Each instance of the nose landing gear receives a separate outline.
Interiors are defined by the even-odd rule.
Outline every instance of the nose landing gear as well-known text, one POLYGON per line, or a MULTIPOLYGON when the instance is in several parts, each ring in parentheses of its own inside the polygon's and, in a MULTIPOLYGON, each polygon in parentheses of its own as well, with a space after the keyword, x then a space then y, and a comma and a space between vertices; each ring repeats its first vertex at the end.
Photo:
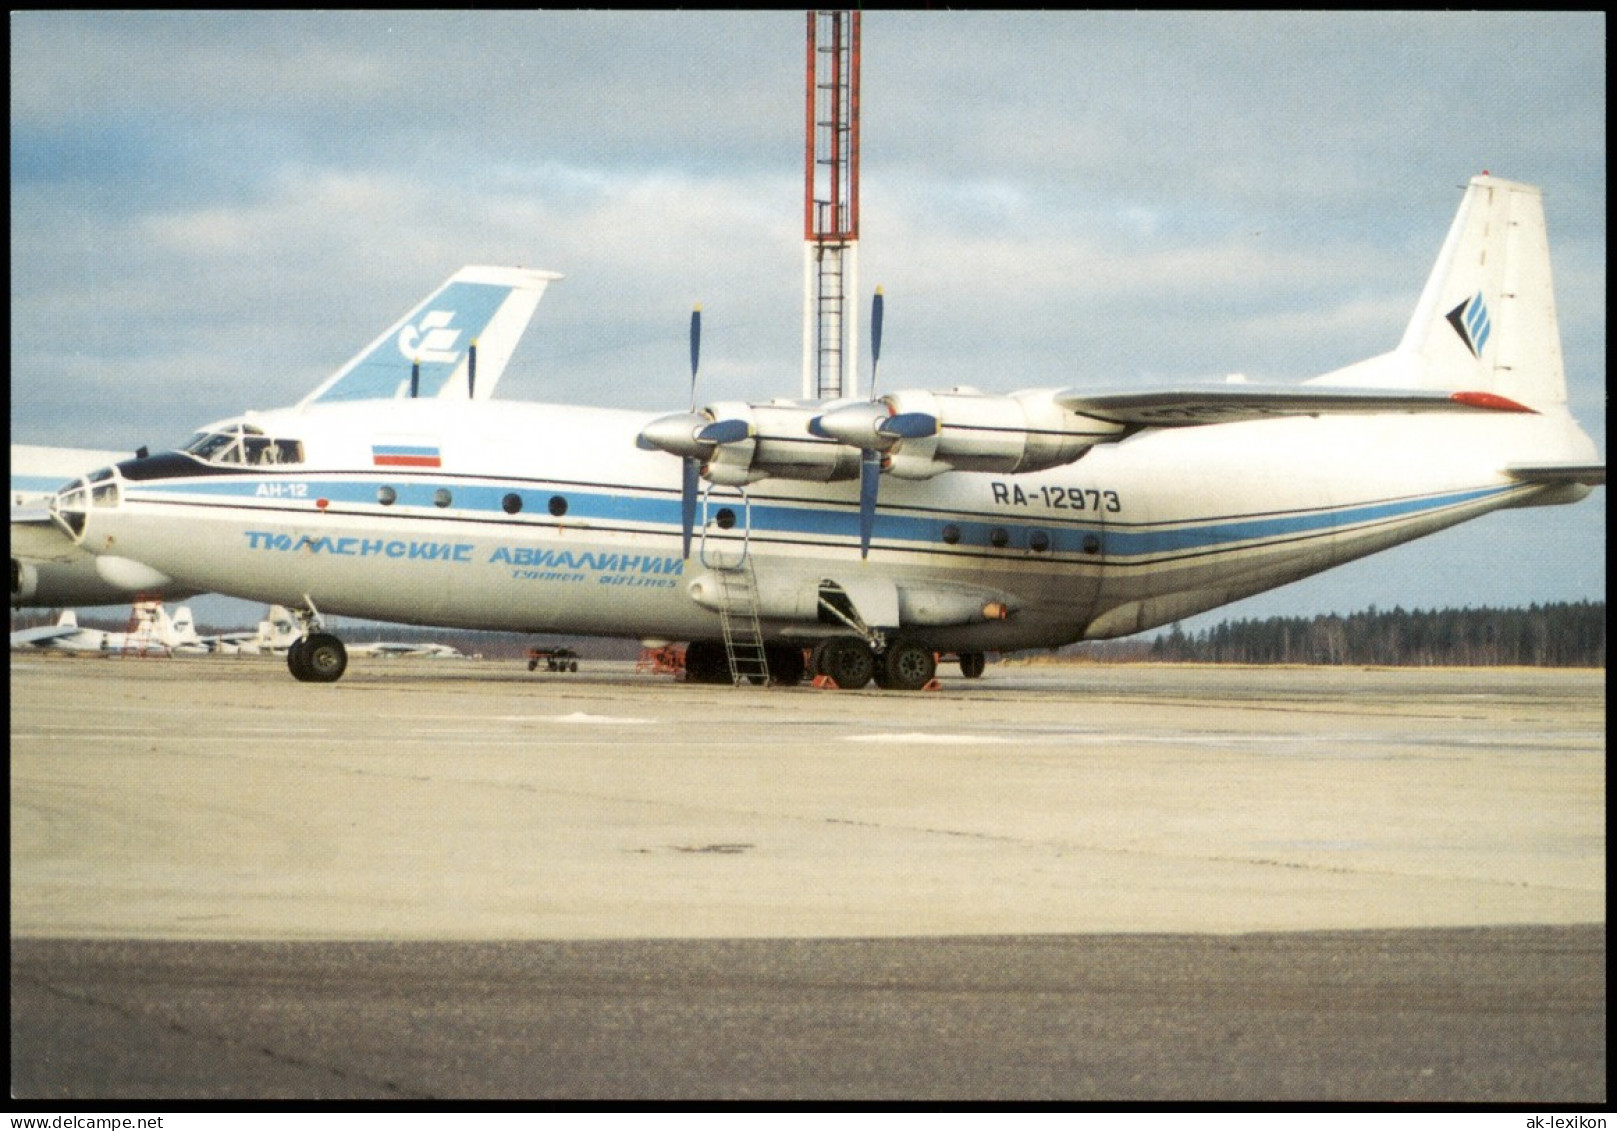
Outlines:
POLYGON ((347 660, 346 650, 340 639, 328 633, 314 633, 295 642, 287 652, 288 667, 294 677, 302 682, 336 682, 346 670, 347 660))
POLYGON ((293 610, 305 634, 289 648, 287 655, 288 668, 295 679, 304 682, 335 682, 344 674, 348 660, 345 647, 337 637, 322 630, 322 618, 311 597, 304 593, 305 608, 293 610))

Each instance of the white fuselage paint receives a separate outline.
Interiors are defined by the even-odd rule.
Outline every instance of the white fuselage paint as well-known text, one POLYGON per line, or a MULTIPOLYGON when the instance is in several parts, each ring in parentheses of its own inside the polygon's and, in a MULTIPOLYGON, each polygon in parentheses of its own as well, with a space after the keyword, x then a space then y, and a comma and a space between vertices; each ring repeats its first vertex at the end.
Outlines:
POLYGON ((296 467, 205 468, 177 477, 173 455, 163 476, 143 479, 140 460, 122 465, 120 500, 87 511, 84 546, 132 558, 194 588, 298 607, 308 600, 323 613, 450 627, 683 639, 716 637, 719 615, 691 596, 709 561, 753 561, 767 636, 801 639, 845 630, 816 616, 819 585, 829 579, 851 593, 890 585, 897 597, 898 628, 941 650, 981 651, 1048 646, 1138 632, 1308 575, 1504 507, 1576 501, 1588 487, 1523 483, 1501 471, 1507 464, 1594 457, 1592 446, 1566 414, 1392 414, 1281 419, 1143 433, 1052 471, 1014 476, 957 472, 918 482, 884 477, 869 559, 859 558, 857 481, 818 484, 769 479, 746 489, 712 487, 703 495, 691 557, 681 558, 680 460, 635 444, 650 414, 559 405, 424 400, 389 402, 383 428, 373 403, 315 405, 246 417, 272 435, 301 439, 306 459, 296 467), (372 448, 403 438, 438 449, 441 467, 376 466, 372 448), (728 531, 713 521, 722 507, 737 515, 728 531), (992 602, 1004 603, 1008 617, 983 615, 992 602))

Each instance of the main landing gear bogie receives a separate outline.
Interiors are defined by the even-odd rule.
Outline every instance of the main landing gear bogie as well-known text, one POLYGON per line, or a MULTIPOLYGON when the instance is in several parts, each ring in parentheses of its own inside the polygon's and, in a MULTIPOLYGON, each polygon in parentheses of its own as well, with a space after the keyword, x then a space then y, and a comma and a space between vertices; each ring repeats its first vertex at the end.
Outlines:
MULTIPOLYGON (((895 639, 879 655, 862 638, 846 636, 824 639, 814 646, 805 662, 803 649, 788 643, 765 644, 765 654, 771 683, 790 687, 808 678, 827 677, 840 690, 858 690, 874 682, 881 690, 908 691, 921 690, 933 682, 937 664, 936 654, 923 642, 906 638, 895 639)), ((699 640, 690 643, 683 658, 687 683, 728 684, 732 682, 729 661, 722 641, 699 640)))
POLYGON ((342 676, 347 666, 347 652, 339 638, 327 633, 314 633, 300 639, 291 646, 287 654, 288 667, 294 677, 303 682, 334 682, 342 676))
POLYGON ((873 681, 883 690, 912 691, 924 688, 933 681, 936 671, 936 657, 931 649, 919 641, 901 638, 891 643, 879 656, 862 640, 852 637, 837 637, 823 642, 814 649, 811 667, 812 674, 827 676, 839 689, 854 690, 865 687, 873 681))

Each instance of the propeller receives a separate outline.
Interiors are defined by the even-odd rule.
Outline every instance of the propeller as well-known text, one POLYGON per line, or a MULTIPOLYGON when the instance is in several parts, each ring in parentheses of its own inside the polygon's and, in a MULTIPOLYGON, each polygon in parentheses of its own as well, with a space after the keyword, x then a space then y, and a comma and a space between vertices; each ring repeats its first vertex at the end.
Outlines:
POLYGON ((901 441, 935 436, 939 429, 939 419, 930 413, 914 412, 894 413, 889 405, 874 398, 879 365, 884 307, 883 291, 878 287, 874 296, 872 314, 872 353, 871 400, 863 403, 845 404, 813 418, 806 426, 811 434, 860 448, 859 521, 862 558, 868 558, 883 465, 883 454, 890 451, 901 441))
MULTIPOLYGON (((872 536, 881 475, 881 453, 873 447, 862 448, 859 488, 859 528, 862 559, 867 559, 872 536)), ((871 325, 872 369, 870 388, 871 397, 874 402, 876 390, 883 322, 884 300, 882 289, 878 285, 873 300, 871 325)))
MULTIPOLYGON (((682 557, 688 561, 690 555, 700 482, 701 461, 697 455, 691 454, 682 457, 681 512, 682 546, 682 557)), ((695 416, 697 380, 699 365, 701 318, 701 306, 697 303, 692 312, 689 329, 691 373, 690 413, 695 416)))
POLYGON ((689 559, 703 465, 712 458, 716 446, 748 440, 754 434, 749 420, 734 418, 714 421, 710 413, 696 411, 696 395, 700 356, 701 308, 699 304, 693 309, 690 324, 691 390, 689 411, 660 417, 648 423, 637 437, 637 445, 644 450, 660 450, 682 458, 681 505, 682 551, 685 558, 689 559))

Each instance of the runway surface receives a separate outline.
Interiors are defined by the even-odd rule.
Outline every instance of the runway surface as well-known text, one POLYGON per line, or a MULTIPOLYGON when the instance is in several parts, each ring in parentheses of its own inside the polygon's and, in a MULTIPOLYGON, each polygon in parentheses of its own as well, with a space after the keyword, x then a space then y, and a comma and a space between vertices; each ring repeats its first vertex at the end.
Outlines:
POLYGON ((604 664, 574 675, 528 674, 522 664, 357 660, 338 685, 298 685, 276 661, 59 659, 12 655, 11 850, 13 1089, 19 1095, 766 1098, 1321 1099, 1563 1103, 1604 1101, 1604 672, 1001 666, 920 694, 689 687, 604 664))

